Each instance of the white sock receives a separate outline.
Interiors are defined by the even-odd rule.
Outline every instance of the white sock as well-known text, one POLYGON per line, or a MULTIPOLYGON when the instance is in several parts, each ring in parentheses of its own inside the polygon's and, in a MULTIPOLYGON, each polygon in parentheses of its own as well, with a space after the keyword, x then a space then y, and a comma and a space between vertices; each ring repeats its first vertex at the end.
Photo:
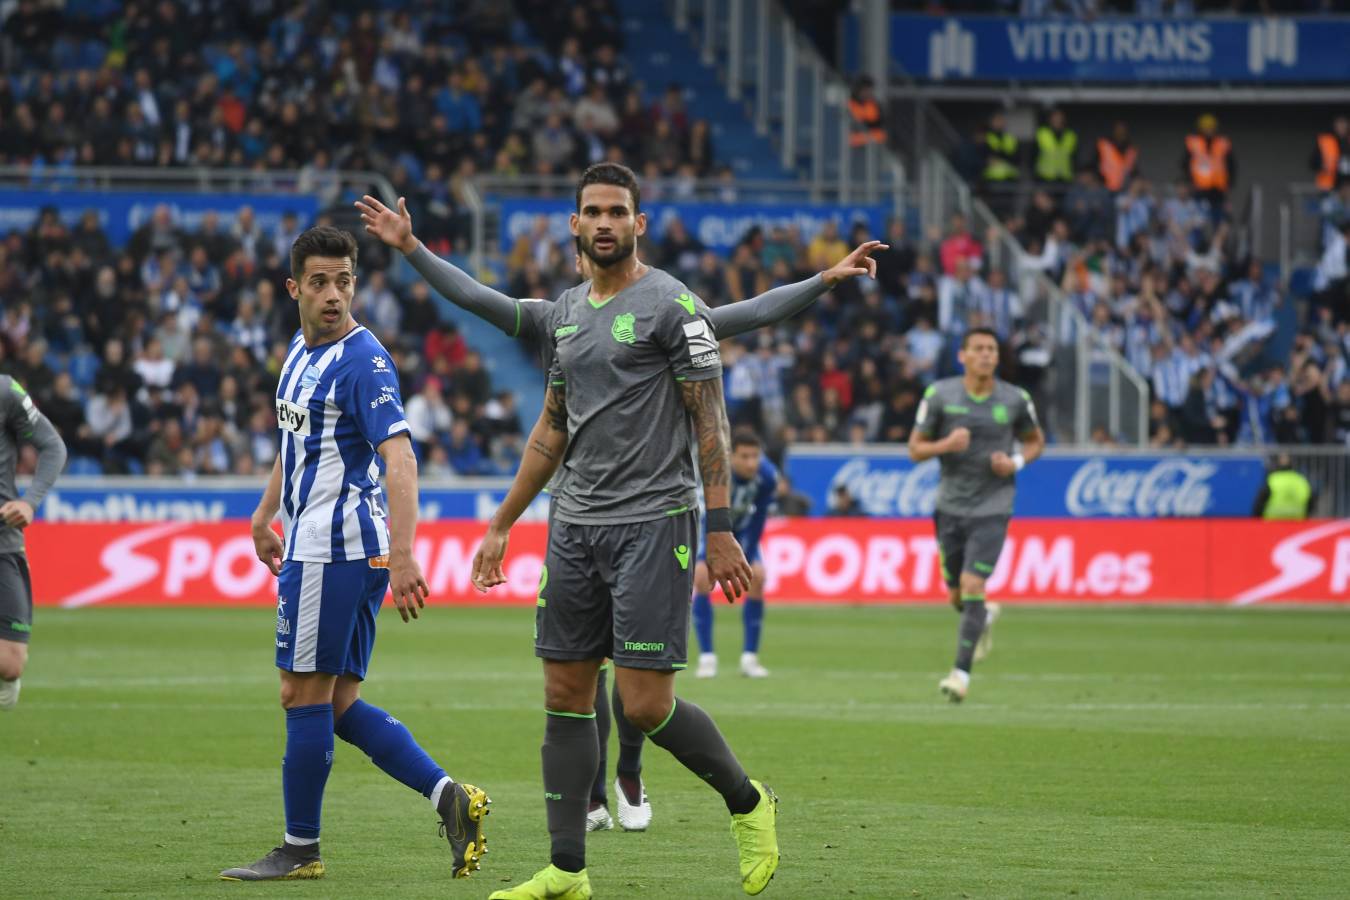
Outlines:
POLYGON ((454 783, 450 777, 446 776, 440 780, 434 788, 430 795, 430 801, 433 809, 438 809, 440 800, 443 792, 446 787, 454 783))
POLYGON ((311 846, 319 843, 319 838, 303 838, 294 836, 288 833, 284 834, 284 843, 295 846, 311 846))
POLYGON ((960 682, 963 688, 968 688, 970 680, 970 673, 959 669, 954 668, 952 671, 952 675, 956 677, 960 682))

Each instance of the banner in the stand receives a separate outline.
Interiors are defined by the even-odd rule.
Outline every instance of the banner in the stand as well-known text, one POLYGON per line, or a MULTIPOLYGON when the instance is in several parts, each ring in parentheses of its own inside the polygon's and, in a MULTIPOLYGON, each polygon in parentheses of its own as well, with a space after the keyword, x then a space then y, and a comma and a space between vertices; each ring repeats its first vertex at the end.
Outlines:
MULTIPOLYGON (((896 63, 913 77, 935 81, 1007 81, 1101 83, 1214 82, 1245 83, 1343 83, 1350 78, 1350 20, 1345 17, 1225 17, 1161 19, 1110 17, 1077 20, 1059 17, 951 16, 896 14, 891 16, 891 54, 896 63)), ((856 59, 859 45, 857 17, 851 17, 845 32, 846 56, 856 59)))
MULTIPOLYGON (((758 226, 767 232, 776 227, 796 227, 805 238, 812 236, 827 222, 833 222, 846 240, 849 227, 858 222, 866 224, 871 235, 885 235, 887 218, 894 212, 890 207, 880 204, 835 205, 787 202, 781 204, 643 201, 642 208, 648 218, 648 240, 654 243, 661 241, 670 222, 677 218, 682 221, 688 233, 706 248, 724 253, 732 250, 752 227, 758 226)), ((569 216, 574 212, 574 199, 489 198, 500 206, 500 248, 508 253, 518 237, 531 234, 538 216, 547 219, 549 237, 561 244, 570 244, 569 216)))
POLYGON ((206 213, 214 212, 219 216, 220 230, 227 233, 244 207, 251 208, 260 227, 268 234, 275 234, 287 212, 294 212, 301 228, 311 224, 318 210, 316 197, 302 194, 254 194, 100 190, 93 185, 83 186, 78 177, 55 170, 45 180, 54 190, 36 189, 45 182, 38 178, 32 190, 0 189, 0 233, 28 230, 45 208, 53 208, 64 223, 73 227, 88 210, 94 211, 110 242, 115 246, 123 246, 138 229, 149 222, 156 208, 162 205, 168 208, 177 227, 197 232, 206 213))
MULTIPOLYGON (((1134 521, 1078 521, 1059 519, 1015 519, 988 588, 990 595, 1006 601, 1193 603, 1251 604, 1284 601, 1350 601, 1350 521, 1266 522, 1255 520, 1134 521)), ((245 520, 215 523, 91 524, 35 523, 26 534, 36 602, 72 608, 100 605, 264 605, 276 603, 275 580, 256 557, 245 520)), ((780 519, 771 521, 761 546, 771 602, 866 604, 941 602, 946 594, 931 524, 914 520, 836 519, 780 519)), ((433 604, 535 604, 545 547, 546 525, 526 522, 514 528, 505 571, 507 583, 482 596, 470 584, 472 558, 484 531, 478 522, 438 521, 420 526, 414 552, 430 585, 433 604)))

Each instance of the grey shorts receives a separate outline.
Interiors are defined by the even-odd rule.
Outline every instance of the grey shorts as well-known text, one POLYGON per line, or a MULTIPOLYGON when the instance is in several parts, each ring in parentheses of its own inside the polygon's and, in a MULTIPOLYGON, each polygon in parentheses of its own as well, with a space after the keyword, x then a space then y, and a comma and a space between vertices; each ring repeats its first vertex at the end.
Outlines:
POLYGON ((944 581, 948 587, 959 587, 960 572, 968 572, 987 579, 995 569, 1006 538, 1009 516, 962 517, 939 511, 935 515, 935 525, 944 581))
POLYGON ((536 655, 544 659, 567 660, 613 658, 617 666, 660 670, 685 669, 687 662, 687 639, 697 540, 697 516, 693 511, 656 520, 622 525, 583 525, 552 520, 536 608, 536 655))
POLYGON ((33 613, 33 603, 30 578, 25 556, 21 553, 0 553, 0 639, 27 644, 30 638, 33 613))

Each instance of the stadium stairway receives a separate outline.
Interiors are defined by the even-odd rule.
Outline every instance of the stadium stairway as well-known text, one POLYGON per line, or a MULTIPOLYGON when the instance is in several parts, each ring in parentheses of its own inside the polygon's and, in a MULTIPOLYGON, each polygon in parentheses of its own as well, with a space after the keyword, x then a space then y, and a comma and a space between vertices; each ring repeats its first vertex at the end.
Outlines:
POLYGON ((747 108, 731 100, 715 71, 704 63, 688 36, 677 29, 662 0, 617 0, 625 34, 624 57, 635 80, 644 84, 644 98, 649 104, 659 99, 669 84, 678 83, 685 89, 686 105, 692 118, 704 118, 710 122, 716 159, 729 165, 740 179, 767 180, 797 180, 797 174, 784 168, 770 141, 755 132, 747 108))

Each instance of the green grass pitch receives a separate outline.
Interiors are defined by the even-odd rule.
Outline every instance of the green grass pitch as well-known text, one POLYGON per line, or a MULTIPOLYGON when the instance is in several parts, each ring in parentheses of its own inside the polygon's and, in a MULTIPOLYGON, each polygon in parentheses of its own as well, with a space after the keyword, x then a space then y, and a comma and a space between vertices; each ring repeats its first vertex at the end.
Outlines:
MULTIPOLYGON (((996 647, 962 707, 947 706, 935 686, 950 664, 957 620, 949 609, 769 609, 764 658, 774 677, 753 683, 734 674, 741 627, 736 610, 717 609, 723 675, 712 682, 681 675, 679 692, 712 712, 752 774, 767 780, 781 796, 782 868, 764 896, 772 898, 1350 896, 1350 616, 1343 610, 1010 609, 999 624, 996 647)), ((366 698, 399 716, 453 775, 486 787, 495 799, 484 871, 454 883, 430 807, 340 740, 323 813, 327 878, 319 882, 253 886, 217 882, 218 869, 254 860, 278 842, 283 828, 279 785, 284 726, 276 700, 271 610, 39 610, 21 706, 0 718, 0 895, 7 897, 479 897, 528 876, 548 861, 538 749, 542 731, 541 673, 531 651, 532 610, 433 608, 410 626, 386 609, 366 698)), ((600 833, 589 840, 589 863, 597 898, 734 898, 740 895, 734 848, 720 800, 659 749, 648 746, 645 773, 656 811, 647 834, 600 833)))

